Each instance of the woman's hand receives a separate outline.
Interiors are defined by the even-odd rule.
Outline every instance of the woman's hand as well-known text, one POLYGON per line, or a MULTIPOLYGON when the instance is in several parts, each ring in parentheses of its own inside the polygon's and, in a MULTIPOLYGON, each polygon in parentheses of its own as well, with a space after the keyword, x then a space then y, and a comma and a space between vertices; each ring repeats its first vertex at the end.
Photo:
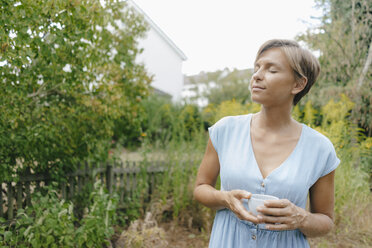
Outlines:
POLYGON ((266 229, 273 230, 291 230, 301 228, 305 220, 309 214, 307 211, 297 206, 288 200, 286 199, 281 199, 279 200, 269 200, 265 201, 264 206, 257 207, 258 212, 262 213, 262 215, 259 214, 257 217, 260 223, 266 223, 266 229))
POLYGON ((247 211, 242 202, 242 199, 248 199, 253 195, 249 192, 242 190, 233 190, 231 191, 221 191, 225 194, 224 198, 225 206, 233 212, 238 218, 242 220, 246 220, 257 224, 259 221, 256 217, 249 212, 247 211))

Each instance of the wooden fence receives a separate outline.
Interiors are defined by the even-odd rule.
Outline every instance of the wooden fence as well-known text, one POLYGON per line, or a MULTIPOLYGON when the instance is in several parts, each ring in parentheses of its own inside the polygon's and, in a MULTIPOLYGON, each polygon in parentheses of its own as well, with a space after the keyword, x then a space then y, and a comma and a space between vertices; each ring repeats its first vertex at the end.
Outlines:
MULTIPOLYGON (((160 180, 161 175, 166 169, 166 163, 159 161, 150 163, 145 167, 138 162, 131 162, 127 161, 113 164, 87 164, 79 165, 76 171, 67 175, 65 182, 60 183, 60 195, 65 199, 72 199, 77 193, 82 191, 84 187, 88 185, 92 186, 98 179, 105 183, 110 194, 116 192, 119 196, 119 205, 123 204, 125 197, 130 196, 137 185, 140 173, 143 172, 147 174, 148 183, 148 190, 147 194, 150 196, 158 180, 160 180)), ((48 185, 52 182, 51 178, 47 176, 28 173, 28 174, 21 176, 18 182, 0 182, 1 189, 0 196, 0 216, 9 220, 13 219, 18 209, 24 208, 31 204, 31 194, 41 190, 44 185, 48 185)))

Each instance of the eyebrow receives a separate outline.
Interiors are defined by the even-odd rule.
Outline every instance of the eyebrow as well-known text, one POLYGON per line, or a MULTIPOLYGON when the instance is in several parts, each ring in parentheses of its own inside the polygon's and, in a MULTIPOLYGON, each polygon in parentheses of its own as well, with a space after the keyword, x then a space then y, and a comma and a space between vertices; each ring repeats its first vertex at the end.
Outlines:
MULTIPOLYGON (((280 64, 273 62, 267 62, 265 65, 268 67, 275 66, 281 68, 280 64)), ((254 67, 258 66, 259 65, 260 65, 258 62, 258 61, 254 63, 254 67)))

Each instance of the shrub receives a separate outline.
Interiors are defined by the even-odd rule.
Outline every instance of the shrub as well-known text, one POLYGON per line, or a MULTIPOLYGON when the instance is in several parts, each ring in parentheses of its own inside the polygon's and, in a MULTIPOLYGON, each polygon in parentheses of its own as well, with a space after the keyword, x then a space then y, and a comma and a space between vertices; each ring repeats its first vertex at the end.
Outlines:
POLYGON ((122 1, 71 1, 67 0, 55 1, 37 1, 33 0, 17 1, 1 1, 1 19, 0 44, 1 48, 0 85, 0 164, 0 179, 12 181, 27 167, 38 173, 49 173, 56 179, 63 179, 66 172, 73 170, 76 162, 92 159, 100 161, 106 161, 115 119, 125 123, 127 129, 121 131, 126 135, 139 128, 139 123, 134 121, 140 113, 139 101, 146 96, 150 79, 146 73, 143 65, 135 63, 136 56, 142 51, 137 46, 137 39, 145 34, 146 28, 140 16, 122 1))
POLYGON ((170 100, 154 95, 142 102, 145 110, 145 116, 142 125, 142 130, 144 133, 144 140, 147 145, 151 144, 151 146, 165 148, 170 141, 182 142, 185 140, 190 141, 197 136, 203 127, 202 118, 200 111, 195 105, 181 105, 172 103, 170 100))
POLYGON ((104 189, 100 181, 97 181, 94 186, 95 190, 90 195, 91 204, 88 209, 82 220, 80 220, 80 227, 76 231, 75 237, 78 247, 90 247, 97 246, 102 247, 103 244, 109 244, 109 239, 114 233, 113 225, 116 219, 116 215, 117 197, 111 197, 104 189))
POLYGON ((256 103, 252 102, 249 102, 245 104, 243 104, 233 99, 234 100, 225 101, 220 104, 216 106, 215 106, 211 104, 206 107, 203 111, 203 116, 209 126, 213 125, 216 122, 223 117, 227 116, 240 115, 258 112, 260 109, 260 105, 256 103))
POLYGON ((27 207, 25 210, 20 209, 18 212, 16 222, 14 226, 9 226, 9 229, 3 233, 4 237, 2 245, 32 247, 61 247, 66 246, 73 247, 74 243, 74 222, 76 220, 73 214, 73 204, 71 203, 59 200, 56 191, 49 189, 46 195, 42 195, 41 193, 36 193, 32 198, 32 206, 27 207))
POLYGON ((27 247, 101 247, 109 242, 108 240, 114 232, 112 226, 114 222, 116 206, 117 201, 115 197, 111 198, 100 183, 101 182, 97 182, 94 187, 94 191, 90 195, 91 205, 86 209, 86 213, 80 221, 74 216, 73 203, 60 200, 57 193, 52 187, 48 187, 45 195, 39 193, 35 193, 32 198, 32 205, 23 210, 19 210, 17 215, 16 222, 12 223, 8 226, 2 225, 0 231, 0 244, 4 246, 27 247))

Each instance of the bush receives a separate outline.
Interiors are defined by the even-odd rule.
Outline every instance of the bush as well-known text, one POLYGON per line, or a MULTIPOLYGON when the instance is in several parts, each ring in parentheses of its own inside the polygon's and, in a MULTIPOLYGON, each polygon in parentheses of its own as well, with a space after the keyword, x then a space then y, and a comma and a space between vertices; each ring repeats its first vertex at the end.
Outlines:
POLYGON ((180 142, 193 140, 200 133, 203 128, 201 113, 196 105, 180 105, 172 103, 170 100, 154 95, 143 101, 143 105, 146 113, 142 124, 143 137, 147 144, 151 144, 156 147, 166 147, 169 142, 173 141, 180 142))
POLYGON ((15 226, 11 226, 5 231, 4 226, 1 234, 3 235, 2 245, 28 247, 74 247, 74 223, 76 220, 73 214, 73 205, 74 204, 59 200, 56 192, 50 189, 46 195, 42 195, 41 193, 36 193, 32 199, 32 206, 28 207, 24 210, 20 209, 18 212, 15 226))
POLYGON ((227 116, 240 115, 258 112, 260 109, 260 105, 256 103, 252 102, 249 102, 245 104, 243 104, 233 99, 234 100, 225 101, 216 106, 212 104, 208 105, 203 111, 203 117, 207 124, 207 126, 211 126, 212 125, 223 117, 227 116))
POLYGON ((112 197, 105 191, 103 186, 101 185, 100 181, 97 181, 94 186, 95 190, 90 195, 91 204, 88 209, 86 213, 80 221, 80 227, 76 231, 76 240, 79 247, 90 247, 97 246, 102 247, 103 244, 108 244, 110 238, 114 233, 113 225, 116 219, 116 208, 118 200, 117 197, 112 197))
POLYGON ((29 247, 101 247, 109 242, 108 240, 114 233, 112 226, 115 220, 115 213, 117 201, 116 197, 111 198, 98 181, 94 186, 94 190, 90 195, 90 199, 91 205, 86 209, 86 213, 80 221, 74 216, 73 203, 60 200, 56 191, 49 187, 46 194, 37 193, 32 196, 32 205, 23 210, 19 210, 17 214, 16 222, 6 226, 2 225, 0 231, 0 244, 4 246, 29 247))
POLYGON ((1 1, 1 10, 0 51, 2 64, 0 68, 1 81, 0 86, 0 164, 0 178, 9 181, 15 180, 27 167, 37 173, 47 173, 56 179, 63 180, 65 173, 74 169, 75 163, 89 159, 104 162, 107 158, 115 120, 123 121, 127 128, 121 132, 128 136, 131 130, 137 130, 140 125, 135 120, 140 113, 139 102, 147 93, 150 80, 146 73, 143 65, 135 63, 136 56, 142 51, 137 46, 137 39, 145 34, 146 29, 144 22, 136 12, 128 7, 125 2, 116 0, 104 1, 71 1, 67 0, 55 1, 37 1, 33 0, 17 1, 1 1))

